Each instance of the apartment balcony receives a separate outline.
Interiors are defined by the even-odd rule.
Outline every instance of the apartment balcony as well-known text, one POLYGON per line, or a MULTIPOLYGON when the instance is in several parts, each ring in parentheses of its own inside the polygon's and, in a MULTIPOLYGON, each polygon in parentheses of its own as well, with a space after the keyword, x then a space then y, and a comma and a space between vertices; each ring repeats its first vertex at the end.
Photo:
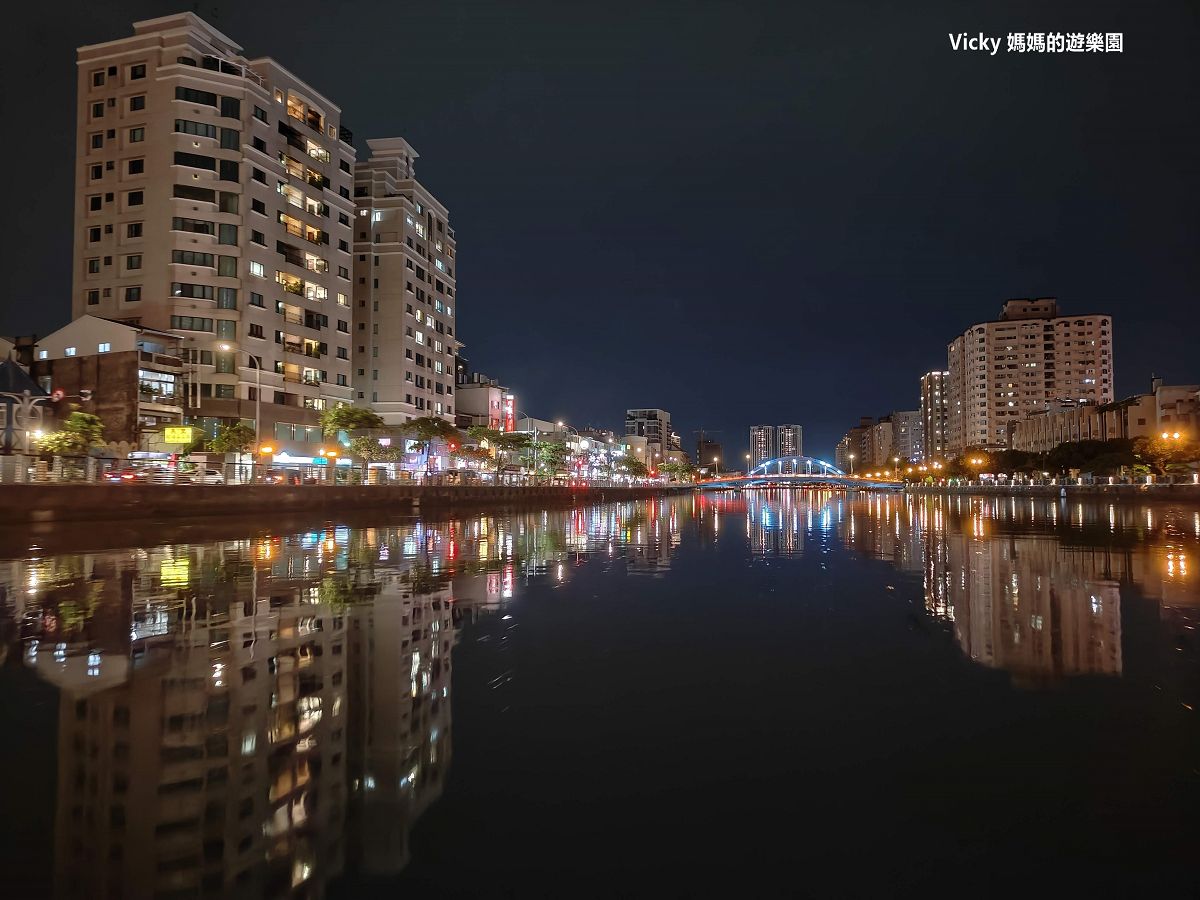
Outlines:
POLYGON ((279 224, 283 225, 288 234, 298 237, 317 245, 326 245, 330 242, 328 233, 303 223, 280 212, 278 218, 279 224))
POLYGON ((310 358, 318 359, 323 358, 326 354, 327 350, 323 350, 324 344, 317 345, 307 342, 301 343, 286 341, 286 340, 281 343, 285 352, 286 353, 303 356, 310 358))

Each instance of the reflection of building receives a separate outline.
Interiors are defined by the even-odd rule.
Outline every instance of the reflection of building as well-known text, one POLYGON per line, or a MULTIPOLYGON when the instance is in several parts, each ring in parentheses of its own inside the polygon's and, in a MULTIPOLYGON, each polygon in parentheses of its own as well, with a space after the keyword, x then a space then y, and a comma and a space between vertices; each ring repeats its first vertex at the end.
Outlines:
POLYGON ((413 569, 403 574, 384 574, 380 591, 372 603, 356 609, 351 622, 348 663, 352 698, 349 745, 356 828, 349 845, 352 868, 374 874, 399 872, 409 861, 409 832, 422 812, 439 797, 450 758, 451 653, 457 636, 451 613, 453 602, 449 589, 431 590, 421 584, 423 570, 413 569))

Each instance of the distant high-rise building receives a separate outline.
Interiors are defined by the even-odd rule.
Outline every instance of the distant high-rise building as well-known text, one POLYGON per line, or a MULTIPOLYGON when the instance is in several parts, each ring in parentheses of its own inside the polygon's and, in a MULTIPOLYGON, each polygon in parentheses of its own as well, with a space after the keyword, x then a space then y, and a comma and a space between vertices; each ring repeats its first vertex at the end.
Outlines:
POLYGON ((457 315, 455 234, 448 221, 448 212, 415 177, 416 151, 402 138, 367 140, 372 156, 358 166, 355 175, 354 287, 356 334, 354 352, 356 405, 370 407, 391 426, 417 417, 434 416, 454 421, 456 353, 461 346, 455 336, 457 315))
POLYGON ((652 460, 664 461, 669 459, 668 453, 681 450, 678 437, 673 433, 670 414, 662 409, 629 409, 626 414, 625 433, 627 437, 637 437, 645 439, 648 465, 652 460))
POLYGON ((948 451, 947 434, 947 423, 948 411, 946 389, 946 381, 949 376, 948 372, 934 370, 923 375, 920 380, 920 411, 923 445, 918 459, 938 459, 948 451))
POLYGON ((891 414, 892 430, 892 455, 899 458, 902 464, 920 458, 923 444, 923 433, 920 410, 896 411, 891 414))
POLYGON ((782 457, 803 455, 803 431, 802 426, 795 424, 785 424, 777 426, 777 442, 778 456, 782 457))
POLYGON ((1113 331, 1111 317, 1103 314, 1060 316, 1056 299, 1047 298, 1035 300, 1022 299, 1006 301, 998 320, 974 324, 949 344, 946 386, 948 413, 948 450, 955 453, 971 448, 1002 449, 1007 446, 1010 425, 1053 404, 1067 401, 1096 404, 1113 402, 1113 331))
POLYGON ((726 464, 722 446, 719 442, 701 438, 697 442, 697 465, 701 467, 712 466, 715 459, 719 461, 720 466, 724 469, 726 464))
POLYGON ((876 421, 871 417, 861 417, 859 425, 847 432, 839 442, 835 450, 835 463, 838 468, 848 472, 862 472, 879 462, 876 458, 876 445, 881 439, 883 432, 876 430, 876 421))
POLYGON ((78 48, 73 287, 73 319, 86 314, 179 335, 188 388, 183 398, 187 418, 212 435, 220 424, 253 421, 259 399, 261 438, 291 455, 314 455, 324 437, 318 419, 323 409, 351 402, 351 243, 355 205, 351 196, 355 151, 337 105, 269 57, 247 58, 235 42, 190 12, 133 23, 134 36, 78 48))
POLYGON ((775 427, 771 425, 755 425, 750 428, 749 435, 751 459, 750 463, 752 468, 765 461, 778 456, 777 436, 775 427))

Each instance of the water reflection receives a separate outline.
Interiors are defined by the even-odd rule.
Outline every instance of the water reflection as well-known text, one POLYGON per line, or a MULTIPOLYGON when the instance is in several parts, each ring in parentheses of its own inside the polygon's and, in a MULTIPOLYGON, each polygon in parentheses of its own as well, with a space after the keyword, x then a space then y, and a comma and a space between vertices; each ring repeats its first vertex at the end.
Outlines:
POLYGON ((664 572, 680 536, 676 508, 657 503, 497 517, 488 515, 434 526, 417 522, 374 528, 333 527, 306 533, 201 544, 169 544, 150 548, 17 559, 0 563, 5 652, 20 652, 24 664, 60 691, 54 890, 58 896, 139 897, 208 894, 231 896, 321 895, 327 882, 347 869, 369 874, 397 873, 409 859, 408 836, 415 820, 440 796, 451 754, 452 653, 464 623, 497 610, 530 578, 569 579, 572 567, 590 553, 626 560, 630 572, 664 572))
POLYGON ((922 576, 924 608, 929 615, 948 624, 964 654, 980 664, 1009 671, 1022 686, 1043 685, 1074 674, 1120 675, 1122 671, 1121 620, 1122 584, 1143 596, 1160 598, 1163 618, 1186 650, 1200 620, 1200 587, 1194 562, 1200 549, 1200 513, 1179 507, 1073 503, 1027 498, 914 497, 900 494, 879 494, 857 497, 813 491, 763 491, 705 497, 711 519, 743 514, 750 550, 765 556, 797 556, 827 551, 833 541, 867 558, 888 561, 898 570, 922 576))
MULTIPOLYGON (((522 593, 531 583, 565 587, 589 560, 658 589, 691 567, 719 575, 717 549, 743 578, 747 567, 769 565, 774 584, 798 577, 789 560, 854 570, 884 562, 895 570, 894 601, 915 602, 916 616, 946 628, 945 651, 1009 673, 1019 687, 1043 687, 1074 675, 1123 675, 1122 606, 1156 598, 1171 665, 1195 667, 1194 629, 1200 622, 1200 513, 1166 506, 1081 505, 1035 500, 861 496, 815 491, 759 491, 523 514, 485 515, 439 523, 408 521, 374 527, 330 526, 307 532, 81 553, 39 554, 0 562, 0 652, 59 691, 54 890, 59 897, 318 896, 343 872, 386 877, 407 867, 413 825, 443 793, 452 753, 453 656, 460 638, 480 618, 514 616, 522 593)), ((843 591, 836 602, 861 605, 863 598, 843 591)))

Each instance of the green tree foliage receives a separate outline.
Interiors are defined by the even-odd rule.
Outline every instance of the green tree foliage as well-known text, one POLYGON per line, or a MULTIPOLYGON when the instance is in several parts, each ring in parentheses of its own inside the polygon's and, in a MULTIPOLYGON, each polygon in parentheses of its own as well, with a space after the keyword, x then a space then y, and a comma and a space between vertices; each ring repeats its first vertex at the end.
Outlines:
POLYGON ((675 481, 682 482, 689 482, 693 481, 696 473, 696 469, 690 461, 669 461, 659 466, 659 471, 675 481))
POLYGON ((425 416, 408 421, 402 428, 403 432, 422 445, 422 452, 428 453, 429 445, 435 440, 442 440, 448 443, 457 443, 460 439, 460 433, 455 426, 443 419, 433 416, 425 416))
POLYGON ((550 474, 557 473, 565 468, 570 452, 564 441, 548 441, 537 444, 537 462, 540 470, 550 474))
POLYGON ((1186 474, 1192 471, 1192 465, 1200 461, 1200 444, 1193 441, 1156 438, 1139 438, 1133 442, 1132 453, 1135 461, 1145 467, 1149 474, 1161 475, 1172 474, 1186 474))
POLYGON ((45 434, 38 442, 38 447, 42 452, 60 456, 84 456, 91 448, 102 445, 103 424, 100 418, 90 413, 72 412, 63 422, 59 430, 45 434))
POLYGON ((345 405, 325 409, 321 415, 321 425, 325 435, 332 438, 340 431, 351 431, 364 429, 381 428, 385 424, 382 418, 371 410, 345 405))
POLYGON ((618 471, 633 478, 644 478, 648 476, 648 471, 644 463, 632 456, 627 455, 618 458, 615 462, 614 468, 618 471))
POLYGON ((255 441, 255 432, 254 428, 242 422, 220 426, 216 436, 208 444, 208 450, 217 453, 246 453, 251 449, 255 441))

